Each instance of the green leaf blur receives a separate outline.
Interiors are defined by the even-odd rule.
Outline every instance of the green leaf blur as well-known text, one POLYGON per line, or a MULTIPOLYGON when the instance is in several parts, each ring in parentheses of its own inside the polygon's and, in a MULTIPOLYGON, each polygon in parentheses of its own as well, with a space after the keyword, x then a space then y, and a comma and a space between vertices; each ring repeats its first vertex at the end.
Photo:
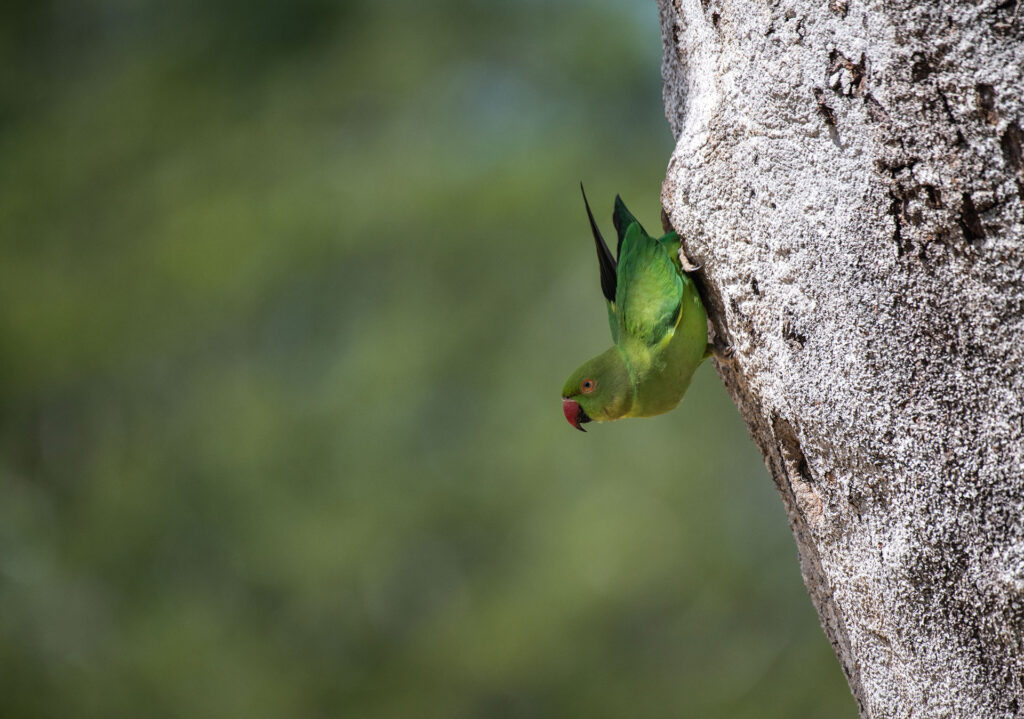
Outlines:
POLYGON ((577 184, 582 179, 606 229, 616 191, 648 226, 657 226, 659 185, 672 145, 660 101, 660 41, 654 0, 437 2, 17 0, 0 14, 0 717, 361 717, 854 717, 853 703, 803 588, 784 512, 755 449, 712 369, 704 366, 679 411, 575 432, 562 417, 558 391, 568 371, 609 342, 597 268, 577 184))

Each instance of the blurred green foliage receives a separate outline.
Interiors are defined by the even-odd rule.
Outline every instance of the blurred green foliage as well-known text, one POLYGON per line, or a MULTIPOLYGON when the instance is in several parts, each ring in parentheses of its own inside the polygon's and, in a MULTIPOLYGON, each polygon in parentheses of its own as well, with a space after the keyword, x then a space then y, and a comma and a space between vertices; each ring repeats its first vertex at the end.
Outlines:
POLYGON ((658 18, 652 1, 271 1, 19 0, 0 14, 0 717, 853 717, 853 703, 803 588, 784 513, 759 458, 710 366, 703 367, 681 409, 664 417, 572 431, 563 419, 557 394, 566 373, 609 342, 592 247, 576 183, 583 179, 605 225, 617 191, 647 224, 657 226, 659 183, 672 143, 660 105, 658 18))

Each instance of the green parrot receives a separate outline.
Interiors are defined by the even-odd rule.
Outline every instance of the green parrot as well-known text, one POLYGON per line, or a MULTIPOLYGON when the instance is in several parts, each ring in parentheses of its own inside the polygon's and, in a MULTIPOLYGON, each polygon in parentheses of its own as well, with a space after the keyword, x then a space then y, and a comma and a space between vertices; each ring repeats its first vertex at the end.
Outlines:
POLYGON ((613 346, 585 363, 570 375, 562 390, 563 411, 569 424, 584 432, 583 423, 609 421, 630 417, 647 417, 667 412, 679 404, 699 364, 709 355, 706 312, 694 282, 686 273, 679 257, 680 241, 677 233, 671 232, 657 239, 650 237, 619 197, 615 198, 613 221, 618 235, 617 260, 613 258, 598 228, 584 193, 583 197, 598 255, 602 291, 606 299, 613 346))

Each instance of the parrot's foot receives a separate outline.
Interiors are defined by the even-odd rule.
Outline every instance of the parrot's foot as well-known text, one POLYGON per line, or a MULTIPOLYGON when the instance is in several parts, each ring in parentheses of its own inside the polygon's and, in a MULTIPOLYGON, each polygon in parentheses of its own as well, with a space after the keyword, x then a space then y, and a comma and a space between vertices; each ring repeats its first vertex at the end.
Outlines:
POLYGON ((707 357, 713 357, 721 362, 733 363, 736 362, 735 351, 735 347, 727 344, 717 337, 715 340, 708 345, 705 355, 707 357))
POLYGON ((680 246, 679 255, 680 264, 684 272, 689 273, 693 273, 699 271, 704 265, 694 265, 686 255, 682 246, 680 246))

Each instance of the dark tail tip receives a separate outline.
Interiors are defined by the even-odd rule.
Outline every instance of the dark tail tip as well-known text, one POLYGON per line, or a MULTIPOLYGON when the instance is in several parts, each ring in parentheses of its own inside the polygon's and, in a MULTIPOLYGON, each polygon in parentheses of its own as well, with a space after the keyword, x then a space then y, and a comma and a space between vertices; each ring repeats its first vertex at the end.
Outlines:
POLYGON ((614 302, 615 298, 617 282, 617 263, 613 257, 596 223, 584 190, 582 181, 580 186, 593 236, 599 261, 602 293, 609 302, 614 302))

